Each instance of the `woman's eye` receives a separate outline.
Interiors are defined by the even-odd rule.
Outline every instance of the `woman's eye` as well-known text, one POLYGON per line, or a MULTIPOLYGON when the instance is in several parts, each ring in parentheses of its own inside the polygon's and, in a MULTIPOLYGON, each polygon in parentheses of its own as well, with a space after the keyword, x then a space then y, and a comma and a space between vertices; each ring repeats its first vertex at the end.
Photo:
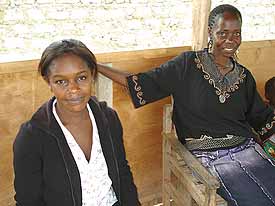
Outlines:
POLYGON ((66 83, 66 81, 64 80, 56 80, 55 83, 59 85, 65 85, 66 83))
POLYGON ((235 35, 236 36, 240 36, 242 34, 240 32, 236 32, 235 35))
POLYGON ((81 81, 86 80, 88 78, 85 76, 80 76, 78 79, 81 81))
POLYGON ((226 34, 225 32, 220 32, 219 35, 223 37, 227 35, 226 34))

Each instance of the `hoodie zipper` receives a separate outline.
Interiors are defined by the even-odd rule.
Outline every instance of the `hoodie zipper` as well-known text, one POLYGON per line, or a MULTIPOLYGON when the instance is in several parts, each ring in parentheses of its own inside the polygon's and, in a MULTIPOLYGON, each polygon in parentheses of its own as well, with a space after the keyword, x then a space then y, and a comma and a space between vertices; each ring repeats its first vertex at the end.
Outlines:
POLYGON ((71 191, 71 195, 73 202, 73 206, 76 206, 75 198, 73 192, 73 188, 70 175, 69 174, 67 163, 65 160, 65 158, 63 152, 62 152, 59 140, 58 141, 57 137, 53 136, 55 137, 60 151, 62 155, 63 160, 65 165, 66 173, 69 179, 69 182, 71 191))
MULTIPOLYGON (((118 186, 119 190, 118 193, 119 191, 118 198, 119 203, 121 203, 121 196, 120 192, 121 194, 120 188, 121 190, 120 185, 120 178, 118 165, 117 160, 118 159, 114 158, 116 167, 116 169, 118 176, 118 186)), ((109 136, 111 135, 108 135, 111 143, 112 149, 112 150, 115 158, 115 152, 113 142, 111 137, 109 136)), ((111 132, 110 129, 109 131, 111 132)))
POLYGON ((66 174, 67 174, 69 181, 71 193, 72 200, 73 202, 73 206, 76 206, 76 203, 75 198, 73 192, 73 188, 70 175, 68 170, 67 161, 66 163, 65 158, 61 148, 60 143, 58 139, 58 137, 57 137, 53 134, 49 132, 48 131, 41 128, 40 129, 50 135, 54 137, 57 142, 58 147, 62 155, 62 158, 65 165, 66 174))

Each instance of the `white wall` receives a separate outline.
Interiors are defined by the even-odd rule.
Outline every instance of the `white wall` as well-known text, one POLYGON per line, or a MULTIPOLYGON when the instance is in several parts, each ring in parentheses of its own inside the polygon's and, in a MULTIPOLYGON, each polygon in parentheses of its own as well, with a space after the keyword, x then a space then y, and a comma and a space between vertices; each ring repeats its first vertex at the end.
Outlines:
POLYGON ((212 0, 212 4, 211 7, 213 8, 218 5, 224 3, 231 4, 237 7, 240 11, 242 15, 243 22, 242 29, 242 36, 244 41, 264 40, 275 39, 275 1, 273 0, 217 0, 212 0))
MULTIPOLYGON (((191 45, 192 23, 192 0, 0 0, 0 62, 39 58, 43 50, 51 42, 65 38, 75 38, 80 40, 87 44, 94 53, 98 53, 116 51, 134 50, 191 45)), ((230 3, 238 7, 241 11, 243 15, 243 40, 275 39, 275 0, 246 0, 232 1, 212 0, 212 7, 221 3, 230 3)))

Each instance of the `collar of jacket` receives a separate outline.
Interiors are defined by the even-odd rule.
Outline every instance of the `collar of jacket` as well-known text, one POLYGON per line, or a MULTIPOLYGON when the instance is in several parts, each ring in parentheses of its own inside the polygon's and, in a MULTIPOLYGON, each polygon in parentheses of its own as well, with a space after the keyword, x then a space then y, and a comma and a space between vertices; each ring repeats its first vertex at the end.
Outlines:
MULTIPOLYGON (((49 134, 52 137, 56 139, 57 143, 62 155, 66 169, 67 174, 70 182, 72 194, 72 198, 75 206, 82 206, 82 194, 80 176, 76 163, 62 131, 52 112, 52 107, 55 97, 53 97, 41 106, 31 119, 31 123, 38 128, 49 134)), ((101 109, 98 101, 95 97, 91 97, 88 103, 95 117, 96 122, 98 129, 100 140, 101 145, 105 159, 107 164, 109 176, 112 181, 112 185, 118 199, 120 202, 120 185, 118 164, 115 156, 114 145, 111 137, 111 133, 110 129, 108 125, 108 121, 104 113, 101 109)))

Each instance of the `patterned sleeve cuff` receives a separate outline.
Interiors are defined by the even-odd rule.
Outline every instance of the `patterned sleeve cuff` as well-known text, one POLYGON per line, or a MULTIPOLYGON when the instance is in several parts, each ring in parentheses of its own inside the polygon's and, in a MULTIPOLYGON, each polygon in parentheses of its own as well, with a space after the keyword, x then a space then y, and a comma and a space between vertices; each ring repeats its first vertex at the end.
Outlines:
POLYGON ((144 98, 144 94, 142 90, 142 86, 140 84, 139 80, 139 76, 140 75, 136 74, 127 77, 128 87, 132 101, 135 107, 136 108, 140 107, 146 104, 147 103, 145 99, 144 98))
POLYGON ((274 135, 275 127, 275 116, 274 116, 271 121, 271 122, 268 123, 262 128, 258 131, 256 132, 263 138, 260 138, 264 141, 266 140, 271 136, 272 136, 273 133, 274 135))

